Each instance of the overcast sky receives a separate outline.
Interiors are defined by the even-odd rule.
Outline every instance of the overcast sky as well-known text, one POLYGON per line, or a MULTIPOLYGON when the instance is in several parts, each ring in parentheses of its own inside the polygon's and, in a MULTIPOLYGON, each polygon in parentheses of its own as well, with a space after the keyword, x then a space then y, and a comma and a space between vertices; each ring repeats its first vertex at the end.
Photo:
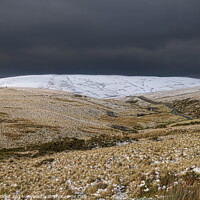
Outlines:
POLYGON ((63 74, 113 74, 136 75, 177 76, 193 76, 200 77, 200 0, 0 0, 0 76, 10 76, 28 74, 48 74, 52 73, 63 74))

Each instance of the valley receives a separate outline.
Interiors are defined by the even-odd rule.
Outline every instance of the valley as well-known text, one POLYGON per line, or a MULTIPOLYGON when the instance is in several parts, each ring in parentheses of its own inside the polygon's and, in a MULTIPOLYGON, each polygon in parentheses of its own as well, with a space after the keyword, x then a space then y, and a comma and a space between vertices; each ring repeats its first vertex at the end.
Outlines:
POLYGON ((161 200, 163 195, 167 197, 176 185, 177 190, 183 184, 191 183, 189 190, 193 189, 194 195, 199 194, 200 156, 200 125, 198 101, 200 94, 186 92, 174 91, 173 97, 168 96, 168 92, 162 92, 109 99, 97 99, 78 94, 55 90, 22 88, 0 88, 0 156, 1 166, 0 175, 2 179, 0 186, 0 195, 26 196, 31 195, 58 195, 63 196, 67 199, 133 199, 137 197, 150 197, 161 200))

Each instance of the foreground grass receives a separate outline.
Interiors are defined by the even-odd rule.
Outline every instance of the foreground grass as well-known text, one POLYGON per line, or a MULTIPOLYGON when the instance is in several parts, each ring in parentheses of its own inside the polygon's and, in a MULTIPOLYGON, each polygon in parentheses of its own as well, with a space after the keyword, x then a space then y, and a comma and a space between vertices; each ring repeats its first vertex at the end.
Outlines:
POLYGON ((166 200, 199 200, 200 198, 200 185, 199 181, 194 178, 190 177, 189 180, 187 177, 178 184, 171 187, 170 189, 163 192, 163 197, 162 197, 159 199, 166 200))
MULTIPOLYGON (((27 157, 17 158, 11 158, 7 160, 3 160, 1 163, 0 175, 2 180, 0 184, 0 195, 7 194, 26 196, 31 195, 63 195, 70 199, 118 199, 129 199, 138 197, 153 197, 157 199, 162 198, 164 193, 165 199, 173 199, 173 194, 177 199, 177 193, 180 193, 181 189, 179 185, 187 184, 190 189, 195 187, 199 191, 200 149, 199 143, 200 137, 200 133, 186 133, 182 134, 175 134, 164 136, 160 136, 160 140, 153 140, 150 138, 141 139, 130 144, 118 144, 122 146, 117 146, 106 148, 100 148, 84 151, 71 151, 52 154, 34 158, 27 157), (187 180, 195 180, 188 184, 187 180)), ((190 196, 194 197, 195 194, 190 196)))

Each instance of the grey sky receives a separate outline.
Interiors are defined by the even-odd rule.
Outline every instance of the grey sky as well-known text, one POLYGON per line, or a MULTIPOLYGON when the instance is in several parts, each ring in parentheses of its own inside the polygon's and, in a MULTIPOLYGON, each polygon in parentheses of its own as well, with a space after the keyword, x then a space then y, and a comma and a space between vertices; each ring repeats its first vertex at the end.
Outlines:
POLYGON ((79 73, 86 74, 115 74, 138 75, 181 76, 195 76, 200 77, 200 0, 194 0, 97 0, 7 0, 1 0, 0 9, 0 76, 7 76, 29 74, 58 73, 73 74, 79 73))

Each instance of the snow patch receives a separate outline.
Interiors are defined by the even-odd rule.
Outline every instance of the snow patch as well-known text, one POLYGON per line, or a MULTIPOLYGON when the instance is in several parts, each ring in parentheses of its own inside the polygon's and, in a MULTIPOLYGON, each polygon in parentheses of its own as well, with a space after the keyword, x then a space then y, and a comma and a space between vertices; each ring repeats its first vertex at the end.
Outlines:
POLYGON ((144 77, 140 76, 124 76, 102 75, 31 75, 27 76, 21 76, 8 78, 4 78, 0 79, 0 87, 17 87, 40 88, 45 88, 50 89, 61 90, 69 92, 73 92, 84 95, 97 98, 110 98, 121 97, 160 91, 165 91, 191 87, 200 86, 200 79, 189 78, 181 77, 152 77, 148 76, 144 77))

